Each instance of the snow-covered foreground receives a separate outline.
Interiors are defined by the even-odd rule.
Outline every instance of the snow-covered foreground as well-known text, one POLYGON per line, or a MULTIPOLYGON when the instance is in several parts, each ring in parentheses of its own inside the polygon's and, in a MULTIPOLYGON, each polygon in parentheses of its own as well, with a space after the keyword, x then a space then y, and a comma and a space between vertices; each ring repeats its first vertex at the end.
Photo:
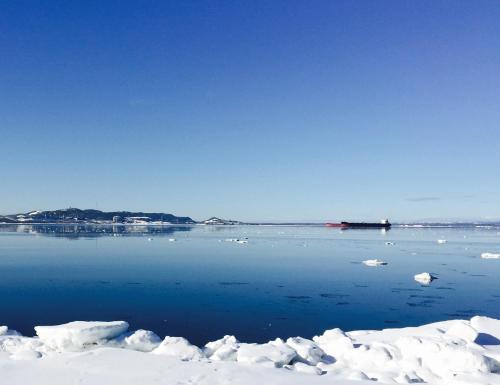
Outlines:
POLYGON ((228 336, 199 348, 180 337, 166 337, 162 340, 153 332, 142 330, 127 332, 128 324, 122 321, 110 322, 74 322, 62 325, 36 327, 37 337, 24 337, 6 327, 0 327, 0 384, 26 385, 93 384, 121 385, 134 384, 142 385, 159 384, 312 384, 356 384, 378 381, 384 383, 500 384, 500 320, 477 316, 469 320, 440 322, 413 328, 387 329, 380 331, 355 331, 345 333, 339 329, 329 330, 311 340, 299 337, 290 338, 285 341, 279 339, 263 344, 240 343, 234 336, 228 336))

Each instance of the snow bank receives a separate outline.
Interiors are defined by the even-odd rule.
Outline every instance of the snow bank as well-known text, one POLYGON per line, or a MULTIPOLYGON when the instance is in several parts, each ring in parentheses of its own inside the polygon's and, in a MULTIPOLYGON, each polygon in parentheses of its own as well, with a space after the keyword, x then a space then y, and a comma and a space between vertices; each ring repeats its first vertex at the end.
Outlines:
POLYGON ((271 364, 277 367, 282 367, 282 366, 290 363, 297 355, 296 351, 278 338, 275 340, 265 344, 250 344, 246 343, 240 344, 237 354, 237 361, 239 362, 248 363, 271 364))
POLYGON ((83 348, 98 344, 115 337, 127 331, 129 326, 127 322, 123 321, 103 322, 96 322, 75 321, 66 324, 51 326, 36 326, 35 330, 38 336, 43 343, 50 348, 61 351, 80 350, 83 348))
POLYGON ((485 384, 500 384, 500 320, 477 316, 469 320, 458 320, 439 322, 418 327, 345 332, 339 329, 328 330, 311 340, 300 337, 291 337, 285 341, 278 339, 263 344, 241 343, 232 335, 206 344, 201 350, 182 337, 165 337, 162 342, 154 332, 143 330, 127 332, 127 322, 73 322, 65 325, 36 327, 38 337, 23 337, 4 327, 0 327, 0 383, 16 385, 59 385, 71 383, 137 385, 150 385, 159 383, 211 385, 226 383, 244 385, 259 384, 294 385, 337 384, 348 385, 352 379, 367 384, 376 381, 382 383, 485 384))

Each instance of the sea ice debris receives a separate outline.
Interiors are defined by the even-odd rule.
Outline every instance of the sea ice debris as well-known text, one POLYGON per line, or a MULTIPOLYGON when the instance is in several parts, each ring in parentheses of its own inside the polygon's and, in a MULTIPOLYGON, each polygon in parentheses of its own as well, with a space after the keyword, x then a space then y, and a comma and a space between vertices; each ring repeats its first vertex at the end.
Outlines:
POLYGON ((320 336, 313 337, 313 341, 317 343, 320 348, 327 354, 335 358, 342 355, 346 352, 354 348, 352 339, 348 336, 339 328, 334 328, 336 329, 327 330, 320 336))
POLYGON ((387 262, 377 259, 371 259, 363 261, 364 264, 368 266, 376 266, 387 265, 387 262))
POLYGON ((188 340, 182 337, 171 337, 167 336, 157 348, 152 351, 153 354, 157 354, 178 357, 180 360, 185 361, 201 360, 204 356, 202 351, 196 346, 191 344, 188 340))
POLYGON ((222 338, 218 340, 210 342, 206 344, 204 350, 204 354, 209 358, 213 360, 222 361, 236 361, 236 355, 239 345, 239 341, 233 336, 227 335, 222 338))
POLYGON ((35 330, 40 339, 44 344, 53 349, 62 351, 67 350, 80 350, 88 346, 97 344, 102 341, 113 338, 127 331, 129 326, 127 322, 123 321, 102 322, 96 321, 76 321, 65 324, 50 326, 36 326, 35 330))
POLYGON ((414 277, 415 281, 426 285, 431 283, 437 277, 432 276, 431 274, 427 272, 422 272, 424 273, 416 274, 414 277))
POLYGON ((325 353, 316 343, 310 340, 300 337, 291 337, 286 340, 286 344, 288 345, 296 351, 299 358, 302 362, 311 365, 317 365, 321 360, 325 353))
POLYGON ((438 239, 437 242, 439 244, 443 244, 447 243, 447 240, 443 239, 438 239))
POLYGON ((158 347, 162 341, 158 335, 151 331, 141 329, 136 331, 132 334, 124 338, 124 342, 127 348, 139 351, 149 352, 153 350, 158 347))
POLYGON ((500 253, 495 253, 485 252, 481 254, 481 258, 486 259, 500 259, 500 253))
POLYGON ((278 368, 290 363, 297 355, 296 351, 286 344, 280 339, 263 344, 252 344, 244 343, 240 345, 237 354, 237 361, 245 363, 254 363, 265 364, 271 363, 278 368))

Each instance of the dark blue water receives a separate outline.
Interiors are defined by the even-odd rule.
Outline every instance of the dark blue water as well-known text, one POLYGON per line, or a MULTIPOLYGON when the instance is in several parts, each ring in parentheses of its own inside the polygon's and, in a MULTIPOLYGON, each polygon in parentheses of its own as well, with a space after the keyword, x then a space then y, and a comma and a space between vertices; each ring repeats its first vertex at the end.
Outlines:
POLYGON ((141 328, 155 331, 159 335, 184 336, 198 345, 231 333, 243 341, 263 342, 274 338, 298 335, 310 337, 334 326, 349 330, 408 326, 453 318, 470 318, 475 313, 500 318, 500 260, 484 260, 479 257, 482 252, 500 252, 500 229, 441 229, 395 228, 385 233, 375 230, 354 230, 342 231, 320 227, 275 227, 271 226, 150 228, 127 228, 55 226, 0 226, 0 323, 32 336, 34 325, 61 323, 76 320, 127 320, 133 329, 141 328), (429 286, 422 286, 413 280, 413 275, 426 271, 440 277, 429 286), (368 258, 379 258, 388 262, 387 266, 372 268, 359 263, 368 258), (224 239, 248 237, 248 244, 238 244, 224 239), (446 239, 448 243, 438 244, 436 239, 446 239), (395 242, 393 246, 386 245, 387 240, 395 242))

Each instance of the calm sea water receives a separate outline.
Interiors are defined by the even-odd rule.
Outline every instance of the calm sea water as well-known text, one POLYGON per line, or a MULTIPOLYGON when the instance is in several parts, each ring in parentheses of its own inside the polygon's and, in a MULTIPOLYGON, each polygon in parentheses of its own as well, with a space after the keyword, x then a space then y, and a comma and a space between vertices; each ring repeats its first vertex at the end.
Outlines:
POLYGON ((159 335, 184 336, 194 343, 199 344, 233 333, 242 341, 263 342, 273 338, 299 335, 309 337, 338 326, 344 330, 373 329, 414 325, 452 318, 470 318, 475 313, 500 318, 500 260, 480 259, 481 252, 500 252, 500 228, 451 229, 447 228, 394 228, 385 233, 378 230, 340 230, 321 227, 242 226, 212 227, 206 226, 153 228, 68 226, 0 226, 0 323, 32 336, 34 325, 55 324, 76 320, 127 320, 133 329, 141 328, 155 331, 159 335), (427 287, 414 282, 413 276, 426 270, 439 277, 427 287), (377 257, 388 262, 388 266, 368 267, 359 262, 377 257), (248 244, 239 244, 225 239, 248 237, 248 244), (447 239, 447 244, 438 244, 436 239, 447 239))

